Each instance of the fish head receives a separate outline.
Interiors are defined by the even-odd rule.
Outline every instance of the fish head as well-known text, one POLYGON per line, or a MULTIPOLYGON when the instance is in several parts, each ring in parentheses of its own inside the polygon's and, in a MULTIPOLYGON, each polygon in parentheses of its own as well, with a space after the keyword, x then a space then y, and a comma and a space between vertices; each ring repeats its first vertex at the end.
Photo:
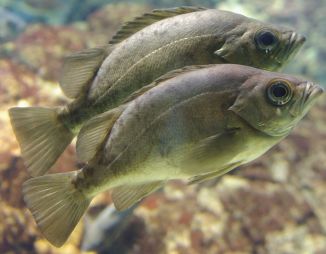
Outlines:
POLYGON ((234 103, 229 109, 239 116, 252 127, 270 136, 278 137, 286 136, 290 132, 309 110, 319 96, 323 93, 323 89, 318 85, 311 82, 288 75, 262 71, 262 74, 252 76, 245 81, 239 89, 239 93, 234 103))
POLYGON ((268 70, 277 70, 284 66, 287 61, 295 55, 305 42, 305 37, 288 28, 276 26, 266 23, 250 20, 252 21, 245 22, 237 26, 224 35, 224 45, 218 50, 215 53, 224 60, 224 62, 241 64, 263 69, 268 70))

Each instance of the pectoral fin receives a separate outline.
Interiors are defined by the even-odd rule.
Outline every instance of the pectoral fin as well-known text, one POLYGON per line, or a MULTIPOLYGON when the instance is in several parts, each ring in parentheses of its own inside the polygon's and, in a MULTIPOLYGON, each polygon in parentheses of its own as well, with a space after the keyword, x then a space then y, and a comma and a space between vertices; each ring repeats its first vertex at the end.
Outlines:
POLYGON ((152 182, 145 184, 139 185, 135 185, 123 186, 117 187, 112 190, 112 199, 116 209, 121 211, 126 209, 130 207, 151 193, 159 189, 164 183, 163 181, 154 181, 156 182, 152 182))
POLYGON ((220 170, 209 173, 202 175, 200 175, 190 178, 188 184, 195 184, 200 183, 204 181, 219 177, 220 176, 225 174, 241 164, 242 163, 231 163, 233 164, 226 166, 228 167, 223 168, 220 170))
POLYGON ((92 159, 100 148, 102 143, 105 139, 109 133, 114 124, 117 119, 125 109, 126 105, 122 105, 118 107, 104 113, 98 115, 92 118, 84 124, 78 135, 77 140, 76 146, 77 156, 80 161, 86 162, 92 159))
POLYGON ((175 16, 188 13, 206 10, 206 8, 200 7, 176 7, 178 8, 162 9, 157 9, 152 11, 152 12, 144 14, 145 15, 135 18, 132 22, 128 22, 124 25, 122 27, 116 34, 109 43, 113 44, 118 43, 129 37, 137 32, 150 25, 158 21, 175 16))
POLYGON ((108 45, 103 47, 87 49, 70 55, 65 57, 63 67, 62 76, 60 81, 60 85, 65 95, 70 98, 76 98, 82 94, 86 89, 94 77, 106 56, 110 54, 113 49, 113 45, 108 45))
POLYGON ((191 150, 189 155, 188 158, 189 158, 193 161, 195 161, 204 162, 216 157, 218 153, 220 153, 225 147, 225 146, 230 140, 233 137, 237 130, 237 128, 233 128, 235 129, 228 129, 222 132, 212 136, 206 138, 199 141, 197 145, 191 150))

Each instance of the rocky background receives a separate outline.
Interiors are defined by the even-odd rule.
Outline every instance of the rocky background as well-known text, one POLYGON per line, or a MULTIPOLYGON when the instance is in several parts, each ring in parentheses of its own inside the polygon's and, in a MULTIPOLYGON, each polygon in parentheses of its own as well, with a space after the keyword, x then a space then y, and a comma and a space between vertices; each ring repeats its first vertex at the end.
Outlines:
MULTIPOLYGON (((103 194, 96 198, 83 221, 78 226, 66 245, 59 249, 52 247, 42 238, 22 199, 21 186, 28 176, 10 125, 7 109, 14 106, 42 105, 53 106, 63 105, 67 100, 59 89, 58 81, 63 56, 74 51, 106 43, 122 23, 155 7, 169 7, 177 5, 175 0, 121 1, 28 0, 24 1, 0 0, 0 79, 0 253, 12 253, 69 254, 86 253, 80 249, 93 249, 87 253, 176 254, 307 254, 326 254, 326 96, 322 97, 291 135, 259 159, 216 180, 189 186, 181 182, 172 182, 162 190, 150 196, 137 207, 121 217, 107 217, 107 221, 115 221, 115 225, 107 225, 105 231, 90 233, 90 228, 104 216, 100 216, 110 203, 109 194, 103 194), (114 234, 109 230, 114 228, 114 234)), ((322 0, 252 1, 237 0, 227 1, 204 0, 200 1, 178 1, 178 5, 199 5, 232 10, 250 16, 293 27, 307 36, 308 40, 304 48, 285 71, 308 77, 325 85, 326 33, 325 23, 326 3, 322 0)), ((72 144, 52 170, 57 173, 78 168, 72 144)))

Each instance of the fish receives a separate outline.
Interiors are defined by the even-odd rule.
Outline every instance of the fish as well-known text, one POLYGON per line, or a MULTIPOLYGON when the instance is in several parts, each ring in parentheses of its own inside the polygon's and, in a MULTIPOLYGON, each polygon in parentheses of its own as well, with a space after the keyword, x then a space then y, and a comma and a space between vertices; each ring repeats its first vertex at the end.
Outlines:
POLYGON ((84 124, 93 117, 116 107, 140 95, 151 88, 150 84, 156 79, 170 71, 192 65, 218 64, 229 63, 246 65, 271 70, 279 69, 283 65, 295 54, 305 41, 305 37, 290 29, 266 23, 230 12, 198 7, 182 7, 170 9, 156 10, 139 17, 123 26, 106 46, 89 49, 73 54, 65 58, 60 85, 65 95, 74 100, 61 108, 31 107, 22 108, 16 107, 9 109, 11 124, 21 149, 21 153, 29 173, 33 176, 43 175, 48 171, 76 135, 84 124))
POLYGON ((50 174, 32 178, 23 183, 23 193, 24 199, 46 239, 55 246, 60 246, 64 243, 92 200, 98 193, 109 190, 115 207, 120 211, 127 209, 161 187, 170 180, 178 179, 185 180, 192 184, 221 176, 236 167, 254 160, 287 136, 323 92, 320 86, 304 79, 291 76, 286 74, 276 73, 241 65, 227 64, 184 67, 166 74, 155 81, 157 83, 153 88, 129 102, 111 110, 98 115, 82 127, 78 137, 76 147, 79 155, 86 157, 93 155, 82 169, 65 173, 50 174), (96 148, 96 153, 90 152, 96 148))

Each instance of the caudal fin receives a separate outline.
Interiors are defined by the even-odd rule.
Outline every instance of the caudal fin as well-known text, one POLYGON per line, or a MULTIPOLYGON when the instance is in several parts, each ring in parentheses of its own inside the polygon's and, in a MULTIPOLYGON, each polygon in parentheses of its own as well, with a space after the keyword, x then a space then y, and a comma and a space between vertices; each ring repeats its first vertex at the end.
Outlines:
POLYGON ((24 199, 27 205, 34 217, 41 231, 49 242, 55 246, 58 247, 62 246, 70 235, 89 205, 91 200, 78 191, 72 182, 76 178, 76 171, 67 173, 53 174, 32 178, 24 183, 23 187, 24 199))
POLYGON ((9 113, 11 122, 15 134, 21 149, 22 156, 29 171, 32 176, 39 176, 45 174, 55 162, 72 140, 74 135, 62 124, 58 118, 57 109, 34 107, 21 108, 17 107, 9 109, 9 113))

